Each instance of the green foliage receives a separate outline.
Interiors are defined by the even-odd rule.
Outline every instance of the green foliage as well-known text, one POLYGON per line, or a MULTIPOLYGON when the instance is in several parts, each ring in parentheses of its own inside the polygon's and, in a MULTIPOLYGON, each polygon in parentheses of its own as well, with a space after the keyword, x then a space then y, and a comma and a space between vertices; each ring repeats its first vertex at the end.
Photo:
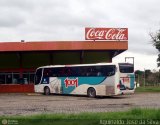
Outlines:
POLYGON ((134 91, 139 92, 160 92, 160 87, 146 86, 148 87, 140 87, 136 88, 136 90, 134 91))
POLYGON ((58 125, 93 125, 100 124, 100 122, 106 123, 105 122, 108 120, 122 120, 125 122, 127 122, 127 120, 134 120, 132 121, 139 120, 143 120, 147 122, 147 120, 155 120, 159 122, 160 124, 160 109, 144 109, 136 108, 134 109, 130 109, 129 111, 113 112, 92 113, 88 113, 70 114, 44 114, 25 116, 0 116, 0 120, 4 119, 11 120, 17 120, 18 122, 18 124, 25 125, 53 125, 51 124, 58 125))
POLYGON ((159 52, 157 60, 158 68, 160 65, 160 30, 157 30, 159 31, 154 34, 150 33, 150 35, 152 39, 153 46, 155 46, 155 47, 159 52))
POLYGON ((146 72, 138 70, 136 71, 135 72, 135 78, 136 82, 140 84, 140 86, 144 86, 144 82, 145 82, 145 86, 156 86, 160 85, 160 71, 156 71, 146 70, 144 71, 146 72))
POLYGON ((144 73, 144 71, 136 70, 135 73, 137 75, 143 75, 144 73))

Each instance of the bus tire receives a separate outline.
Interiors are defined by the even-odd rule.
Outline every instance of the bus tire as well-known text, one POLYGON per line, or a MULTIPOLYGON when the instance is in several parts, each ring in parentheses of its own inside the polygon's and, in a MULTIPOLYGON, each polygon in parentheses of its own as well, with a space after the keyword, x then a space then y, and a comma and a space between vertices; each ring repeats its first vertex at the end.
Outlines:
POLYGON ((95 98, 96 96, 96 90, 94 88, 90 87, 89 89, 88 87, 87 93, 88 97, 95 98))
POLYGON ((49 87, 45 87, 44 90, 44 95, 50 95, 50 91, 49 87))

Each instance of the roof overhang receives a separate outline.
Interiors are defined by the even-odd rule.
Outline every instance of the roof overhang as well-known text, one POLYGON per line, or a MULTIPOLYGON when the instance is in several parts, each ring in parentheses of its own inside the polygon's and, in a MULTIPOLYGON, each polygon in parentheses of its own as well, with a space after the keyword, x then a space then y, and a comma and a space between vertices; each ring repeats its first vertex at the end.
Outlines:
POLYGON ((45 41, 33 42, 29 41, 31 42, 1 42, 0 45, 0 52, 14 52, 19 51, 17 52, 24 51, 61 51, 65 50, 69 51, 85 50, 91 50, 96 51, 100 50, 111 51, 120 51, 122 52, 128 49, 128 41, 45 41))

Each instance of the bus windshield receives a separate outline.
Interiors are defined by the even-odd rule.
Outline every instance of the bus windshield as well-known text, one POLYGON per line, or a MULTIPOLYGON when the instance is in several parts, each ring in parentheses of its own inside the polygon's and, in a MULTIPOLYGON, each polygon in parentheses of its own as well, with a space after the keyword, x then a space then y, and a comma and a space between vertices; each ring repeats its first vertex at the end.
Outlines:
POLYGON ((35 77, 35 84, 39 84, 41 80, 42 74, 42 69, 37 69, 35 77))
POLYGON ((133 73, 134 72, 134 68, 133 64, 125 63, 119 63, 119 68, 121 73, 133 73))

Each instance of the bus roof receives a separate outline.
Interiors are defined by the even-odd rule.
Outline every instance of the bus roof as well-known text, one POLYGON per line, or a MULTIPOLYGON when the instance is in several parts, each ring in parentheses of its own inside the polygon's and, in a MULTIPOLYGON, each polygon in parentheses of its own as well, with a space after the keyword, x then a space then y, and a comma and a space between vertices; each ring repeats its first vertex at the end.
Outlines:
POLYGON ((61 67, 72 67, 79 66, 77 67, 84 66, 92 66, 105 65, 134 65, 130 63, 107 63, 103 62, 105 63, 99 63, 85 64, 78 64, 64 65, 52 65, 42 66, 36 69, 43 68, 48 68, 61 67))
POLYGON ((61 67, 71 67, 80 66, 78 67, 83 66, 91 66, 104 65, 116 65, 116 63, 95 63, 91 64, 78 64, 64 65, 52 65, 42 66, 37 69, 42 68, 48 68, 61 67))

